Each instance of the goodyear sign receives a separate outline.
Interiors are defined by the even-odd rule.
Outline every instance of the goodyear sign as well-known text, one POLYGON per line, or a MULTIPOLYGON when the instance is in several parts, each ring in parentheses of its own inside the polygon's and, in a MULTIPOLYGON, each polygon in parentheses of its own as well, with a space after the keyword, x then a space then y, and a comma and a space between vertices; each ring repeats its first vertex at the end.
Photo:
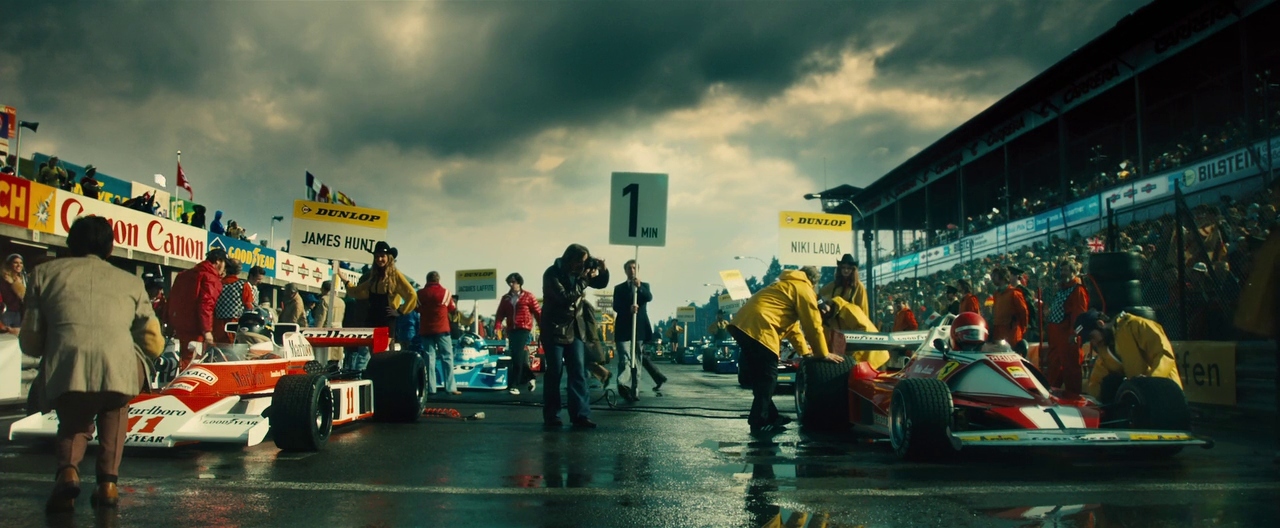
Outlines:
POLYGON ((295 253, 316 258, 365 263, 371 263, 373 250, 377 242, 385 240, 388 223, 388 211, 303 200, 296 200, 295 204, 291 230, 290 250, 295 253))
POLYGON ((834 266, 836 261, 845 253, 852 253, 852 234, 853 224, 851 216, 806 212, 784 211, 779 213, 779 259, 781 264, 801 266, 834 266))
POLYGON ((241 277, 247 278, 249 270, 254 266, 259 266, 263 268, 267 277, 276 277, 276 264, 277 256, 276 251, 270 248, 254 244, 209 232, 208 245, 210 249, 224 248, 229 257, 241 263, 242 268, 241 277))
POLYGON ((459 300, 485 300, 497 298, 497 269, 482 269, 480 270, 460 270, 456 272, 456 287, 459 300))

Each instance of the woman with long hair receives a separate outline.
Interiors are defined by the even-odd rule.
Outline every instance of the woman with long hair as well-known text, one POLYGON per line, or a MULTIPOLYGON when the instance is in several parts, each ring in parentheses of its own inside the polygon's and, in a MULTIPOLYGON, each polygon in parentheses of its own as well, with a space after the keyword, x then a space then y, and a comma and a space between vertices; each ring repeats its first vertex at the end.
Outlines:
MULTIPOLYGON (((394 331, 396 318, 414 310, 417 305, 416 292, 406 277, 396 269, 395 260, 398 255, 398 249, 389 246, 384 240, 375 244, 373 265, 368 275, 358 284, 353 286, 347 283, 348 295, 358 300, 367 300, 367 309, 363 324, 369 327, 387 327, 394 331)), ((368 347, 359 347, 355 352, 344 357, 344 369, 362 371, 367 366, 371 353, 368 347)))
POLYGON ((0 319, 5 327, 15 328, 21 325, 23 306, 23 299, 26 294, 27 280, 24 268, 24 261, 22 256, 16 253, 7 256, 1 273, 4 281, 0 281, 0 298, 3 302, 4 308, 2 319, 0 319))

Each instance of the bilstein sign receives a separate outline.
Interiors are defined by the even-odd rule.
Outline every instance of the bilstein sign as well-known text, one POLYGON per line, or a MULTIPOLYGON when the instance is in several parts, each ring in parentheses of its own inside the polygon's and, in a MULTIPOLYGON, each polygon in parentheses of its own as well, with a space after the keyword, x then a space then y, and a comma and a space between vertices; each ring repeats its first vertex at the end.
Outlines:
POLYGON ((291 252, 317 258, 325 258, 351 262, 372 263, 372 249, 378 241, 385 240, 389 213, 380 210, 302 200, 296 200, 291 231, 291 252))
POLYGON ((779 263, 802 266, 810 265, 819 266, 833 266, 843 253, 852 253, 852 218, 848 215, 839 215, 805 212, 784 211, 779 213, 779 263))
POLYGON ((484 300, 497 298, 497 269, 482 269, 480 270, 462 270, 456 271, 456 284, 459 300, 484 300))

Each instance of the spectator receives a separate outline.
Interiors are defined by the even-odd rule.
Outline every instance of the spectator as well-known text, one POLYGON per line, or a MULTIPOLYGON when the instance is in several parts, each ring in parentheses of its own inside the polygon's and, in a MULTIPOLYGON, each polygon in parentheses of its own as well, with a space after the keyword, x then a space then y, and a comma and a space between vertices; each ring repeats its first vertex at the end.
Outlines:
POLYGON ((1173 349, 1161 326, 1157 322, 1122 312, 1112 323, 1109 317, 1096 310, 1091 310, 1080 315, 1075 322, 1077 335, 1086 340, 1098 358, 1090 375, 1087 392, 1105 404, 1111 402, 1120 384, 1126 379, 1140 376, 1167 378, 1182 386, 1173 349))
MULTIPOLYGON (((315 327, 316 323, 314 318, 313 311, 317 304, 317 299, 315 295, 309 292, 306 292, 301 294, 303 302, 303 306, 306 323, 305 327, 315 327)), ((399 341, 401 340, 397 335, 396 340, 399 341)), ((404 342, 408 342, 407 338, 404 342)))
POLYGON ((55 410, 59 421, 56 445, 57 470, 55 484, 45 509, 51 513, 72 511, 80 489, 79 466, 89 442, 96 439, 102 447, 96 463, 96 488, 91 501, 95 508, 115 508, 118 503, 118 473, 127 431, 129 401, 141 391, 149 378, 150 362, 161 354, 164 344, 159 324, 155 318, 140 279, 105 262, 113 250, 113 226, 104 217, 88 216, 77 219, 68 232, 67 244, 73 257, 51 261, 38 267, 26 299, 28 303, 20 343, 24 354, 42 358, 41 370, 32 389, 41 413, 55 410))
POLYGON ((239 320, 245 311, 256 311, 256 305, 254 301, 253 288, 246 279, 240 276, 241 266, 237 260, 228 258, 224 270, 224 276, 219 296, 215 305, 213 331, 216 342, 228 344, 233 342, 236 333, 226 331, 226 325, 239 320))
POLYGON ((222 278, 227 258, 226 251, 216 247, 208 252, 205 259, 194 267, 178 274, 175 278, 170 292, 169 315, 168 320, 180 343, 180 369, 185 369, 191 362, 197 349, 202 350, 204 346, 210 346, 214 343, 213 326, 213 313, 222 288, 222 278))
POLYGON ((155 273, 146 273, 143 277, 144 284, 153 310, 160 322, 162 328, 167 330, 169 309, 168 302, 164 292, 165 281, 162 275, 155 273))
MULTIPOLYGON (((752 435, 770 435, 780 433, 791 420, 779 414, 773 400, 777 379, 777 366, 780 356, 780 337, 795 325, 799 325, 813 350, 812 355, 819 359, 839 363, 845 358, 837 355, 829 355, 823 331, 814 283, 819 280, 820 275, 817 268, 811 266, 798 270, 784 271, 776 282, 756 292, 735 315, 728 330, 740 347, 739 384, 753 388, 753 404, 747 421, 752 435)), ((810 354, 803 347, 797 347, 797 352, 804 357, 810 354)))
POLYGON ((961 279, 957 281, 957 289, 962 296, 959 309, 960 313, 970 312, 975 313, 980 313, 981 309, 980 303, 976 295, 969 280, 965 279, 961 279))
POLYGON ((822 287, 818 294, 821 299, 829 300, 840 297, 862 309, 864 313, 869 312, 869 303, 865 287, 861 282, 858 275, 859 267, 858 261, 850 254, 844 254, 837 264, 837 271, 835 279, 822 287))
POLYGON ((0 173, 12 175, 15 175, 17 171, 16 169, 17 161, 16 156, 12 155, 8 155, 4 157, 5 163, 2 169, 0 169, 0 173))
POLYGON ((958 315, 961 311, 960 306, 961 304, 958 290, 955 286, 947 285, 946 288, 946 299, 948 303, 945 308, 945 314, 958 315))
POLYGON ((294 283, 289 283, 284 286, 282 308, 279 322, 289 324, 296 324, 300 328, 307 327, 306 309, 301 295, 294 283))
POLYGON ((4 313, 0 320, 7 327, 18 329, 21 325, 22 316, 27 286, 27 279, 24 269, 24 260, 21 254, 10 254, 6 259, 3 270, 0 274, 3 279, 0 283, 0 299, 3 303, 4 313))
POLYGON ((209 227, 209 231, 217 235, 222 235, 226 234, 222 221, 223 212, 219 210, 215 212, 215 216, 209 227))
POLYGON ((203 205, 195 204, 193 210, 190 221, 190 225, 201 229, 205 229, 206 217, 206 209, 203 205))
POLYGON ((81 194, 87 198, 97 200, 100 192, 100 184, 96 179, 96 168, 92 165, 88 165, 85 169, 85 173, 80 182, 81 194))
POLYGON ((638 375, 633 377, 631 372, 635 362, 639 361, 656 384, 653 390, 657 392, 667 379, 657 368, 643 350, 643 344, 653 341, 652 328, 647 312, 647 305, 653 298, 650 285, 641 281, 638 277, 638 268, 636 260, 629 260, 623 265, 628 281, 618 284, 613 291, 613 309, 616 314, 614 333, 614 340, 618 358, 618 392, 623 398, 633 402, 638 400, 639 384, 638 375), (635 338, 632 343, 633 326, 635 338))
POLYGON ((894 332, 909 331, 913 331, 918 329, 918 323, 915 315, 906 299, 899 299, 898 306, 893 329, 894 332))
MULTIPOLYGON (((440 381, 445 391, 452 395, 461 395, 456 386, 453 351, 454 346, 450 331, 450 316, 458 311, 454 297, 441 283, 440 273, 431 270, 426 277, 426 286, 416 292, 418 300, 416 311, 421 317, 416 333, 421 346, 415 345, 422 355, 425 363, 431 366, 429 374, 430 393, 436 393, 436 384, 434 368, 438 359, 441 363, 444 379, 440 381)), ((511 375, 509 369, 508 386, 514 388, 511 375)))
POLYGON ((245 230, 239 226, 235 220, 229 220, 227 223, 225 233, 229 237, 238 240, 245 240, 245 230))
POLYGON ((65 169, 61 167, 57 156, 52 156, 44 166, 38 173, 37 182, 42 184, 61 189, 64 183, 67 179, 67 173, 65 169))
POLYGON ((1046 375, 1050 388, 1063 387, 1067 393, 1079 395, 1082 391, 1081 351, 1073 325, 1077 318, 1088 310, 1089 296, 1079 276, 1082 269, 1081 263, 1070 257, 1063 257, 1059 262, 1057 268, 1060 282, 1048 302, 1045 318, 1048 342, 1047 366, 1046 375))
MULTIPOLYGON (((313 312, 316 326, 324 328, 342 328, 342 324, 345 313, 345 304, 340 296, 331 306, 337 307, 332 311, 332 318, 330 315, 332 281, 324 281, 321 286, 321 290, 319 303, 313 312)), ((343 354, 343 347, 323 347, 315 349, 316 359, 327 358, 328 364, 332 367, 337 365, 341 362, 343 354)), ((427 364, 428 372, 433 374, 434 364, 427 364)))
POLYGON ((1005 341, 1012 347, 1018 347, 1022 340, 1027 328, 1028 316, 1026 301, 1021 292, 1011 284, 1012 277, 1010 271, 1006 267, 998 266, 991 270, 991 281, 995 290, 992 322, 990 329, 990 339, 994 342, 1005 341))
MULTIPOLYGON (((356 285, 348 285, 348 295, 359 300, 368 300, 362 323, 370 327, 386 327, 392 329, 396 328, 395 320, 399 316, 414 310, 417 305, 417 295, 408 280, 397 269, 395 262, 399 250, 380 240, 374 247, 374 265, 369 274, 356 285)), ((370 347, 358 347, 344 358, 347 370, 363 371, 367 365, 371 352, 370 347)))
POLYGON ((527 390, 533 392, 536 387, 536 378, 529 366, 529 353, 527 349, 535 321, 541 319, 541 309, 534 295, 523 288, 523 277, 518 273, 511 273, 505 278, 510 290, 499 302, 494 324, 496 333, 502 331, 505 322, 506 334, 508 342, 507 352, 511 356, 512 361, 508 376, 508 386, 516 388, 527 385, 527 390))
POLYGON ((570 244, 558 260, 544 271, 542 288, 545 303, 540 322, 545 358, 543 421, 545 426, 558 427, 563 424, 559 417, 561 376, 567 371, 568 407, 571 424, 580 428, 595 428, 596 424, 590 420, 584 351, 585 329, 580 320, 586 287, 603 288, 608 286, 609 274, 604 260, 591 257, 588 248, 578 244, 570 244))
POLYGON ((259 290, 260 286, 265 279, 265 269, 256 265, 251 267, 247 278, 248 282, 251 287, 252 303, 255 307, 259 305, 260 294, 259 290))

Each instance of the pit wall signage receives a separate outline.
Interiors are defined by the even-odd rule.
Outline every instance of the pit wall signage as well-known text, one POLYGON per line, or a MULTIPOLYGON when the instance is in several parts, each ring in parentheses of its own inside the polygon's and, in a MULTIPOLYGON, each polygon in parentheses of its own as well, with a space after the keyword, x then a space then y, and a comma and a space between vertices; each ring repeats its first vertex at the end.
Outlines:
POLYGON ((31 213, 31 187, 35 184, 26 179, 0 173, 0 223, 6 224, 25 229, 29 228, 31 213))
POLYGON ((73 223, 80 216, 93 215, 109 219, 113 229, 115 245, 134 251, 192 263, 197 263, 204 259, 208 248, 207 231, 159 217, 61 191, 53 191, 45 201, 57 204, 52 213, 53 233, 65 237, 73 223))
POLYGON ((497 269, 478 269, 476 270, 457 270, 455 276, 458 300, 488 300, 497 298, 497 269))
POLYGON ((312 259, 281 251, 276 251, 275 256, 276 265, 274 277, 278 280, 289 282, 318 289, 324 281, 329 280, 331 269, 329 265, 312 259))
POLYGON ((852 234, 853 224, 851 216, 809 212, 781 211, 779 215, 779 260, 781 264, 801 266, 832 266, 845 253, 852 253, 852 234))
POLYGON ((303 200, 296 200, 294 206, 290 242, 290 249, 295 253, 317 258, 368 264, 373 262, 373 250, 377 242, 386 240, 388 221, 388 211, 303 200))
POLYGON ((254 266, 259 266, 263 268, 267 277, 276 278, 277 252, 273 249, 229 237, 208 232, 208 248, 213 249, 220 248, 225 250, 230 258, 236 259, 242 266, 242 276, 247 277, 249 269, 254 266))
POLYGON ((1189 402, 1225 405, 1237 405, 1236 367, 1236 342, 1186 341, 1177 341, 1172 343, 1185 395, 1189 402))

